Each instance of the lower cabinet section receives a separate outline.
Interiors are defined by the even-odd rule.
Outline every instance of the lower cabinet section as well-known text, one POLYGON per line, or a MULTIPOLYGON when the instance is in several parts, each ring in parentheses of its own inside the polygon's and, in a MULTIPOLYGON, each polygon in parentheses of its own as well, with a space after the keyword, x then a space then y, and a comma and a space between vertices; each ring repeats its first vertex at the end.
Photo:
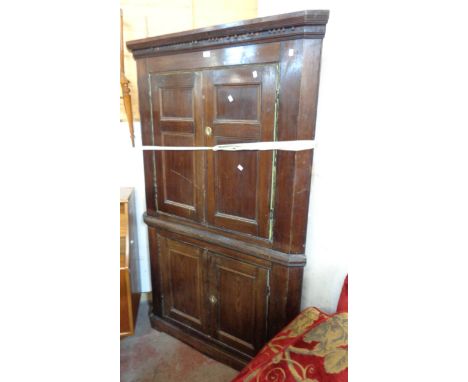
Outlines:
POLYGON ((162 288, 163 316, 188 326, 245 354, 254 355, 262 347, 266 340, 266 325, 268 278, 268 269, 239 261, 193 245, 170 239, 160 235, 159 240, 162 288))
POLYGON ((212 357, 239 369, 253 357, 275 333, 276 329, 280 329, 299 313, 302 267, 289 267, 275 263, 266 258, 251 255, 196 238, 185 236, 167 231, 160 231, 150 227, 150 245, 152 272, 153 300, 151 319, 153 326, 178 338, 212 357))

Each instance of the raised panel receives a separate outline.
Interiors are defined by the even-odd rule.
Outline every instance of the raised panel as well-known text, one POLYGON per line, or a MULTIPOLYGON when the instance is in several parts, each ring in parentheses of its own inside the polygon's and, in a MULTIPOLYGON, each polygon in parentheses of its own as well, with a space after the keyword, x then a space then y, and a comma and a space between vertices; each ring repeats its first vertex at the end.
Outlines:
POLYGON ((160 88, 160 101, 161 119, 174 118, 184 118, 193 119, 193 87, 188 88, 160 88))
POLYGON ((160 237, 161 248, 160 252, 162 268, 162 294, 164 298, 163 315, 201 331, 204 331, 206 309, 203 308, 204 298, 206 294, 204 288, 204 281, 206 269, 206 263, 201 249, 191 245, 160 237))
POLYGON ((236 85, 217 85, 215 93, 216 97, 215 104, 215 118, 218 120, 224 119, 229 120, 245 120, 258 121, 260 112, 260 86, 257 84, 240 84, 236 85))
POLYGON ((201 271, 199 263, 199 256, 193 256, 189 254, 180 252, 176 250, 171 250, 170 256, 171 280, 171 284, 173 303, 172 309, 176 310, 195 322, 200 323, 201 311, 200 302, 201 276, 201 271))
MULTIPOLYGON (((191 151, 165 151, 161 153, 162 160, 163 182, 163 196, 165 204, 170 204, 195 211, 195 188, 194 184, 195 174, 194 162, 195 153, 191 151)), ((172 146, 194 146, 194 139, 192 135, 185 135, 164 133, 162 141, 163 145, 172 146)))
MULTIPOLYGON (((257 219, 256 212, 258 169, 258 152, 254 151, 250 152, 215 152, 215 180, 216 178, 215 198, 217 202, 216 211, 217 216, 230 215, 234 218, 246 219, 255 224, 257 219)), ((217 138, 217 144, 239 143, 239 139, 221 138, 217 138)))
POLYGON ((225 343, 247 354, 254 355, 264 344, 266 337, 266 312, 267 290, 267 269, 251 265, 210 253, 213 265, 212 274, 212 292, 216 297, 213 316, 214 336, 225 343))
POLYGON ((222 266, 218 266, 218 271, 220 295, 219 296, 219 321, 218 330, 224 335, 229 335, 243 341, 248 346, 252 343, 254 326, 252 326, 254 313, 255 290, 254 277, 244 274, 222 266))

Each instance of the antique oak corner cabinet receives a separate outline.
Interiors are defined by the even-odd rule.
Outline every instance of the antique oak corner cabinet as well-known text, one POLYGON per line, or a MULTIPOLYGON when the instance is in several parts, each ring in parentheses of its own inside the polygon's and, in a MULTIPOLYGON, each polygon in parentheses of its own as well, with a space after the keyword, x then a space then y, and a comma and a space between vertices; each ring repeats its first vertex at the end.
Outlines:
MULTIPOLYGON (((153 301, 150 316, 153 326, 178 338, 205 353, 236 368, 240 368, 254 356, 264 344, 299 312, 303 270, 306 260, 304 253, 313 151, 307 150, 298 152, 277 151, 144 151, 147 211, 145 217, 149 230, 153 301)), ((314 139, 321 52, 329 11, 296 12, 127 42, 137 62, 139 98, 143 145, 186 146, 209 146, 228 143, 314 139)))

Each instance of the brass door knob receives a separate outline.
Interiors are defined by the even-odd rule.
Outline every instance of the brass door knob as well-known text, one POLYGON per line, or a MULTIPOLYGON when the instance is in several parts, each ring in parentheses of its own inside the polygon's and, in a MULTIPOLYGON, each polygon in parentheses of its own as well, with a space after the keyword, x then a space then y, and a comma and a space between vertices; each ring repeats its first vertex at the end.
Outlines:
POLYGON ((205 129, 205 133, 207 136, 211 136, 212 134, 212 128, 210 126, 206 126, 205 129))
POLYGON ((217 300, 217 298, 213 295, 212 294, 209 298, 209 299, 212 304, 216 304, 217 300))

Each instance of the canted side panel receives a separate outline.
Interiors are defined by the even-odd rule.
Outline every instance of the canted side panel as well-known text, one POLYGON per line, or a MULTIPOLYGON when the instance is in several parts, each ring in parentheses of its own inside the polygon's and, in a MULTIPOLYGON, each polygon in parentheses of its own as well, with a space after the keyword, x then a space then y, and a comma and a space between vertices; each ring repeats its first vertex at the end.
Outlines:
POLYGON ((270 273, 270 293, 268 311, 268 339, 272 338, 299 314, 300 309, 303 274, 303 267, 289 267, 277 264, 273 264, 270 273))
MULTIPOLYGON (((322 40, 296 40, 281 42, 280 77, 280 84, 278 118, 278 140, 314 139, 318 91, 322 40)), ((275 199, 275 215, 273 233, 275 249, 285 253, 305 253, 305 244, 312 165, 312 150, 297 152, 277 151, 277 185, 275 199)))
MULTIPOLYGON (((136 60, 138 76, 138 93, 140 114, 142 145, 150 145, 154 144, 153 140, 151 116, 151 100, 149 96, 150 86, 148 79, 147 59, 140 59, 136 60)), ((154 164, 154 153, 149 151, 143 151, 143 158, 145 182, 146 207, 149 214, 154 214, 156 210, 156 198, 154 185, 155 181, 154 164)))

